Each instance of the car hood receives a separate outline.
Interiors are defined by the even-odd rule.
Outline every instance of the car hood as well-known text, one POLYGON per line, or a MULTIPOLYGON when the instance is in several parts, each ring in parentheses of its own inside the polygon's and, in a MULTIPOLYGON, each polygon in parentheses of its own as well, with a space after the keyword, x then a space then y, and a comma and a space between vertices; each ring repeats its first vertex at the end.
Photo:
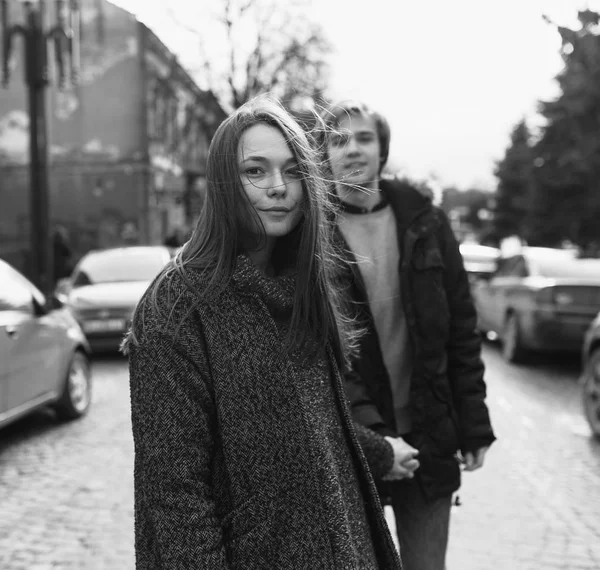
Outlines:
POLYGON ((124 282, 104 283, 79 287, 71 291, 68 300, 68 304, 74 308, 81 309, 99 307, 132 307, 136 305, 150 284, 150 281, 142 281, 138 282, 124 282))

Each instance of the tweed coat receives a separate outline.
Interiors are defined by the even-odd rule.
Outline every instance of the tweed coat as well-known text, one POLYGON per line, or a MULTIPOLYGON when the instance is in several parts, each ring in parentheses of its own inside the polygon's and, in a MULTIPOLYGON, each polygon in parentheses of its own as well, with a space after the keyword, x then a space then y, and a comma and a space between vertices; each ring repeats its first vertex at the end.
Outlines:
POLYGON ((282 351, 282 333, 293 290, 293 277, 270 279, 262 276, 246 256, 240 256, 230 285, 208 304, 191 291, 201 291, 206 284, 200 274, 189 270, 186 284, 178 273, 171 274, 169 292, 161 284, 154 307, 148 291, 139 303, 132 325, 139 342, 129 344, 132 419, 135 450, 135 519, 136 563, 138 570, 193 569, 386 569, 402 568, 388 529, 375 487, 355 433, 341 378, 329 350, 318 366, 282 351))

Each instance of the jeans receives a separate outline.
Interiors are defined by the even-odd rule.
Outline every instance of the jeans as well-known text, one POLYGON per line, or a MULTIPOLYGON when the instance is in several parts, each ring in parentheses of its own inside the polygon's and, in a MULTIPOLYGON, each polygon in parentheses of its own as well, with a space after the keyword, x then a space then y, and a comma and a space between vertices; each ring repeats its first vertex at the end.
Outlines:
POLYGON ((394 512, 402 562, 404 570, 444 570, 449 531, 449 524, 452 495, 431 501, 427 501, 423 495, 420 485, 415 479, 407 479, 389 485, 388 490, 394 512))

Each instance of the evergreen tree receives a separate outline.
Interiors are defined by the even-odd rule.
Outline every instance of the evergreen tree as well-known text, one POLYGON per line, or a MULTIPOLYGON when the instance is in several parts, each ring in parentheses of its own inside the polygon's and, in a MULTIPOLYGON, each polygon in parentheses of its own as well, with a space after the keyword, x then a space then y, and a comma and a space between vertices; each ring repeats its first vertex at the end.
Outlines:
POLYGON ((505 153, 504 158, 496 165, 495 174, 498 180, 491 235, 498 242, 504 238, 513 235, 525 237, 527 233, 525 223, 530 205, 532 189, 532 151, 530 143, 531 135, 525 122, 521 121, 516 126, 511 134, 510 144, 505 153))
POLYGON ((562 39, 561 54, 566 65, 557 78, 562 94, 554 101, 541 103, 540 110, 546 121, 541 137, 534 149, 534 193, 530 219, 529 240, 531 244, 557 245, 565 239, 585 248, 600 240, 600 38, 597 33, 600 16, 596 13, 587 10, 579 13, 580 30, 573 30, 562 27, 557 27, 562 39))

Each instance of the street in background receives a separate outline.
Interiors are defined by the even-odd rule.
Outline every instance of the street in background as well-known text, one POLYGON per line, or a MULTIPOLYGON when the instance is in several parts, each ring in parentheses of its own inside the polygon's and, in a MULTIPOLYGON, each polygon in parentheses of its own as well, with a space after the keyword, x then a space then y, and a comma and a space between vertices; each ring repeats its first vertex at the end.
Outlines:
POLYGON ((43 406, 52 405, 60 419, 68 420, 78 418, 87 412, 91 401, 91 374, 88 359, 89 348, 82 331, 70 312, 53 299, 48 299, 28 280, 8 264, 0 260, 0 364, 0 428, 43 406))
POLYGON ((473 284, 482 278, 487 278, 493 274, 497 268, 497 261, 500 255, 500 250, 494 247, 481 245, 477 243, 464 242, 459 245, 461 255, 463 258, 464 266, 468 274, 470 283, 473 284))
POLYGON ((472 289, 478 315, 478 325, 481 332, 498 334, 503 346, 502 354, 507 361, 517 363, 523 361, 531 350, 581 351, 584 334, 600 308, 600 259, 578 259, 574 250, 530 247, 523 247, 518 253, 499 258, 496 271, 487 279, 480 280, 472 289))
POLYGON ((581 378, 584 413, 592 430, 596 437, 600 438, 600 311, 586 333, 582 353, 583 359, 583 370, 581 378))
POLYGON ((79 261, 70 277, 62 280, 57 285, 57 296, 69 309, 80 324, 94 352, 117 350, 124 335, 128 330, 133 312, 139 300, 151 282, 171 259, 174 250, 163 246, 132 246, 128 247, 91 251, 79 261))

